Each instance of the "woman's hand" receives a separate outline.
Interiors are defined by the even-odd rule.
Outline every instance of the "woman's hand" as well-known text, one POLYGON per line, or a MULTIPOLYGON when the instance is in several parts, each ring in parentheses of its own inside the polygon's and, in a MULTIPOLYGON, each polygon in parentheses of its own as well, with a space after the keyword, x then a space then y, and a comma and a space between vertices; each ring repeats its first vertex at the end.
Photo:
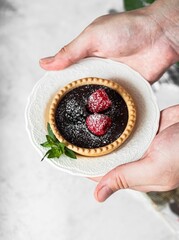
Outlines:
POLYGON ((100 202, 104 201, 112 194, 118 190, 128 188, 136 190, 145 192, 154 191, 166 191, 171 190, 179 186, 179 105, 168 108, 161 112, 161 116, 160 125, 159 131, 143 158, 135 162, 130 163, 119 166, 114 169, 101 178, 92 179, 100 182, 98 185, 95 192, 95 198, 100 202))
POLYGON ((168 5, 165 6, 164 1, 156 1, 162 4, 162 7, 152 4, 152 6, 129 12, 103 16, 98 18, 93 22, 75 39, 70 43, 61 49, 55 56, 41 59, 40 63, 41 67, 47 70, 61 70, 83 58, 93 56, 108 58, 125 63, 143 75, 146 79, 152 83, 156 80, 165 72, 168 67, 179 59, 179 49, 174 45, 175 40, 170 40, 168 32, 170 28, 169 26, 165 32, 165 21, 167 18, 167 26, 169 21, 166 16, 161 17, 164 10, 168 9, 168 5))

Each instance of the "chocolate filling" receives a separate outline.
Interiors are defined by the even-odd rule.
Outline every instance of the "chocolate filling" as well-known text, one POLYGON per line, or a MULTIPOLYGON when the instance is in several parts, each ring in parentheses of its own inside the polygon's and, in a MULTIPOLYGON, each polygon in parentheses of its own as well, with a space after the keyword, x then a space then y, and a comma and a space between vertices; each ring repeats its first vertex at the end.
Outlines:
POLYGON ((128 118, 128 111, 127 106, 125 102, 121 96, 114 90, 108 87, 100 85, 92 84, 84 85, 76 88, 67 93, 58 104, 55 115, 55 119, 57 127, 61 135, 69 142, 79 147, 86 148, 95 148, 102 147, 111 143, 115 141, 123 132, 127 124, 128 118), (112 105, 106 110, 101 113, 106 115, 110 117, 112 121, 112 125, 104 136, 97 136, 91 133, 88 129, 85 122, 87 115, 92 114, 87 108, 87 102, 90 95, 98 89, 104 89, 112 103, 112 105))

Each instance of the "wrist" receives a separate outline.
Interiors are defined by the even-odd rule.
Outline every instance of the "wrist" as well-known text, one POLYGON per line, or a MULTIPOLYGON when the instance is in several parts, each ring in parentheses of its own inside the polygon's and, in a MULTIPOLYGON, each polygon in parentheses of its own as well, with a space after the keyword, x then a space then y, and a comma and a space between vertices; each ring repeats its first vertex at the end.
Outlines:
POLYGON ((165 0, 158 0, 148 7, 148 13, 153 20, 158 24, 161 29, 163 33, 163 38, 167 43, 170 48, 171 52, 170 51, 171 57, 171 64, 177 62, 179 59, 179 0, 169 0, 171 1, 165 0))

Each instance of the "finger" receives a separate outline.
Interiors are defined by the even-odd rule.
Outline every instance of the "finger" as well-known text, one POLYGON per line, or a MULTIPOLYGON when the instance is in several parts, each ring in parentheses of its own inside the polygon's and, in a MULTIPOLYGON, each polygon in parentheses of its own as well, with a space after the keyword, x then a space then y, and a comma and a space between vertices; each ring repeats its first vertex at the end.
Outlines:
POLYGON ((91 48, 91 47, 87 34, 82 34, 80 35, 75 39, 67 45, 65 46, 54 56, 41 59, 39 63, 41 67, 45 69, 46 70, 60 70, 65 68, 88 56, 90 56, 91 48))
POLYGON ((102 202, 104 201, 115 192, 118 190, 128 188, 137 190, 145 192, 151 191, 157 188, 160 189, 160 186, 156 186, 155 184, 157 181, 155 178, 156 175, 152 169, 152 164, 150 159, 149 158, 145 158, 145 159, 119 166, 112 170, 103 177, 97 186, 95 192, 95 197, 97 201, 102 202))

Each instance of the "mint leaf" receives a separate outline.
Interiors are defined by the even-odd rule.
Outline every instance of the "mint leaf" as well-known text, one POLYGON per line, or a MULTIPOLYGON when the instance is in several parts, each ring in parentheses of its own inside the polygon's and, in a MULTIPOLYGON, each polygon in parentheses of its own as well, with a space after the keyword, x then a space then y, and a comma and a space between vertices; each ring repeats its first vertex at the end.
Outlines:
POLYGON ((61 150, 55 147, 52 147, 49 152, 48 156, 46 157, 51 158, 58 158, 63 154, 61 150))
POLYGON ((66 147, 65 148, 65 155, 71 158, 76 159, 77 158, 75 152, 71 150, 66 147))
POLYGON ((51 143, 50 145, 48 141, 45 142, 40 144, 41 146, 46 147, 46 148, 51 147, 51 143))
POLYGON ((51 150, 48 150, 41 160, 42 161, 43 161, 45 157, 49 154, 51 150))
POLYGON ((66 147, 64 143, 62 143, 57 139, 52 130, 49 123, 48 122, 47 127, 48 135, 46 135, 46 142, 40 144, 41 146, 46 148, 50 148, 46 153, 41 160, 42 161, 43 161, 45 157, 50 158, 58 158, 63 154, 67 155, 69 157, 75 159, 77 158, 75 153, 71 150, 66 147))
POLYGON ((62 153, 66 152, 65 151, 65 144, 60 142, 57 144, 57 145, 60 150, 61 148, 62 153))
POLYGON ((58 140, 54 134, 49 123, 47 123, 47 127, 48 135, 56 142, 58 142, 58 140))
POLYGON ((51 136, 47 135, 46 134, 46 138, 48 142, 51 146, 58 144, 57 143, 51 136))

